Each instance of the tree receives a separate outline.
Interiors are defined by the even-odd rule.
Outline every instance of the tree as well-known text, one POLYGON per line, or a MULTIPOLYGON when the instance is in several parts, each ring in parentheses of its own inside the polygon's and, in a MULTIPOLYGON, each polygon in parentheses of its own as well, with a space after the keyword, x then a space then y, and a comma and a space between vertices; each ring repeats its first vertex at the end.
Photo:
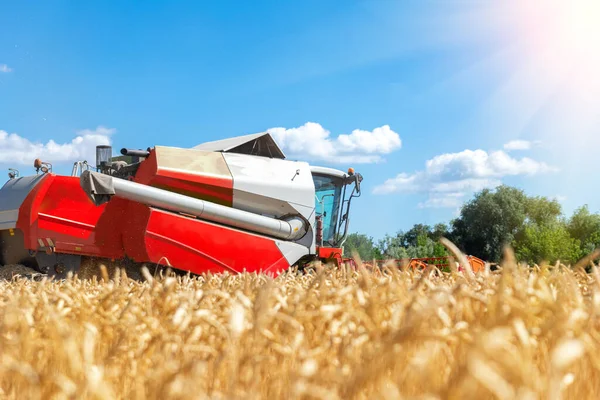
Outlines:
POLYGON ((355 250, 363 261, 367 261, 375 259, 381 259, 382 255, 381 253, 374 243, 373 238, 367 236, 363 234, 356 233, 348 234, 346 241, 344 245, 344 257, 352 257, 355 250))
POLYGON ((591 214, 586 204, 576 210, 570 219, 567 224, 567 229, 571 237, 572 237, 580 241, 580 257, 586 256, 596 248, 600 246, 600 214, 591 214))
POLYGON ((452 240, 465 252, 496 263, 500 260, 502 252, 504 246, 513 242, 515 236, 524 225, 527 215, 527 198, 521 190, 503 185, 494 190, 485 189, 475 195, 474 199, 464 205, 458 218, 452 222, 452 240))
POLYGON ((529 263, 537 263, 545 261, 554 263, 559 259, 564 262, 570 262, 577 258, 578 250, 578 245, 573 241, 566 228, 566 224, 562 216, 562 208, 558 201, 539 197, 526 197, 525 202, 526 219, 521 229, 515 234, 512 245, 518 258, 522 261, 529 263))
POLYGON ((560 204, 557 200, 550 200, 544 197, 529 197, 525 199, 525 212, 527 216, 527 223, 533 223, 540 226, 545 226, 549 224, 554 224, 562 215, 562 208, 560 204))
POLYGON ((382 240, 379 241, 378 247, 384 258, 390 259, 398 259, 407 258, 408 254, 405 247, 403 245, 404 236, 402 232, 400 232, 395 236, 391 236, 387 233, 382 240))
POLYGON ((448 224, 437 224, 432 227, 425 224, 416 224, 406 232, 400 231, 394 236, 387 235, 375 246, 370 238, 356 234, 349 238, 347 249, 356 248, 363 259, 382 258, 402 259, 407 258, 442 257, 449 255, 446 249, 439 241, 442 236, 452 241, 464 252, 492 262, 500 261, 504 245, 512 245, 519 260, 529 263, 539 263, 545 261, 554 263, 558 260, 564 263, 573 263, 600 246, 600 214, 591 214, 587 206, 577 209, 569 220, 563 216, 561 205, 558 201, 539 196, 535 197, 528 196, 520 189, 503 185, 493 190, 485 189, 476 194, 473 199, 463 206, 459 216, 448 224))
POLYGON ((431 233, 429 236, 422 234, 417 237, 417 241, 416 246, 410 246, 407 248, 407 252, 410 258, 422 258, 439 257, 443 257, 448 255, 446 248, 438 240, 434 240, 431 233))
POLYGON ((402 242, 402 246, 407 247, 414 247, 418 246, 418 240, 421 236, 426 238, 429 237, 432 233, 431 227, 429 225, 419 224, 415 224, 412 228, 403 235, 402 242))
POLYGON ((580 244, 579 240, 572 238, 569 233, 565 224, 561 221, 559 222, 538 224, 532 223, 526 225, 518 240, 514 244, 515 254, 518 260, 531 264, 544 262, 545 261, 554 264, 558 260, 566 264, 574 264, 580 257, 580 244))
POLYGON ((439 241, 441 234, 441 224, 438 228, 438 237, 436 238, 435 229, 433 232, 428 225, 417 224, 406 233, 399 232, 396 236, 392 236, 386 235, 384 239, 379 242, 379 249, 385 258, 401 259, 408 258, 418 258, 441 257, 448 255, 446 249, 439 241))
POLYGON ((434 226, 433 231, 430 236, 434 241, 439 241, 440 238, 445 237, 449 237, 451 234, 447 225, 443 223, 439 223, 434 226))

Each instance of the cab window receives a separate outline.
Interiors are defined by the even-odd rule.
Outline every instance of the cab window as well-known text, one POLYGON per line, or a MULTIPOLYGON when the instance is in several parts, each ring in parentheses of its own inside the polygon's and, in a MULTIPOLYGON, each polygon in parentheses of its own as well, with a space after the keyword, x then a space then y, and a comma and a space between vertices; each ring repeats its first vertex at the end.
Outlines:
POLYGON ((336 177, 319 175, 313 175, 316 192, 316 216, 322 216, 323 224, 323 244, 331 247, 335 245, 335 239, 337 224, 339 219, 339 215, 341 192, 343 183, 341 179, 336 177))

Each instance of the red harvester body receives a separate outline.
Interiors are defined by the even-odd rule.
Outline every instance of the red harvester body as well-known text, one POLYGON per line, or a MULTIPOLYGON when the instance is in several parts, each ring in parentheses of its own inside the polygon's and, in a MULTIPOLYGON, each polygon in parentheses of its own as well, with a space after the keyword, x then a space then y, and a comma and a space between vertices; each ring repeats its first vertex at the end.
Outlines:
POLYGON ((277 274, 292 266, 317 259, 341 261, 343 243, 347 234, 351 199, 360 195, 361 175, 287 160, 268 132, 202 144, 191 149, 159 146, 145 150, 122 150, 123 157, 113 157, 109 146, 97 146, 96 173, 89 167, 78 175, 78 167, 87 163, 75 163, 72 176, 54 175, 49 164, 36 160, 37 175, 19 177, 12 171, 9 180, 0 190, 0 265, 23 265, 42 273, 61 278, 69 272, 78 272, 85 259, 97 262, 117 260, 124 263, 169 266, 177 270, 193 273, 259 271, 277 274), (346 199, 346 187, 350 185, 355 187, 346 199))

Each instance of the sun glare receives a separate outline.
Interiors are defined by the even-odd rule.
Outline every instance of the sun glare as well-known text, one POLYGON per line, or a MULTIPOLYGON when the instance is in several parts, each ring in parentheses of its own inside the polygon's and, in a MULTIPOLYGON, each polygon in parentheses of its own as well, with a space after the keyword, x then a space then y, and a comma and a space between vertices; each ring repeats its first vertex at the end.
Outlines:
POLYGON ((444 21, 446 29, 439 31, 455 33, 451 39, 439 36, 440 43, 457 43, 478 51, 481 57, 452 77, 457 82, 481 86, 488 94, 477 108, 475 120, 491 124, 495 135, 505 135, 507 140, 522 137, 543 142, 546 150, 577 163, 583 157, 593 156, 599 146, 600 106, 600 0, 502 0, 457 6, 456 12, 442 16, 434 22, 444 21))
POLYGON ((554 73, 554 78, 559 80, 561 85, 567 85, 569 90, 583 90, 588 91, 592 88, 599 89, 597 75, 600 70, 600 0, 537 0, 535 1, 519 1, 513 10, 518 15, 519 29, 527 55, 543 62, 545 68, 554 73))

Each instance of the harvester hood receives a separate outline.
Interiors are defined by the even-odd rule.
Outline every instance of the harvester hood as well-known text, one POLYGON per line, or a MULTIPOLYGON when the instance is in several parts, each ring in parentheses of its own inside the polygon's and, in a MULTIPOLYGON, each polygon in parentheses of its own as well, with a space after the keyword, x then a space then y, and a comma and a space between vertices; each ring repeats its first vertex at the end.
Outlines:
POLYGON ((80 184, 83 190, 96 206, 98 206, 109 201, 114 194, 115 196, 115 191, 113 183, 113 177, 108 175, 96 173, 86 170, 81 175, 80 180, 80 184))
POLYGON ((263 132, 221 140, 203 143, 194 147, 197 150, 219 152, 225 152, 252 155, 266 157, 270 158, 285 159, 285 155, 269 132, 263 132))

